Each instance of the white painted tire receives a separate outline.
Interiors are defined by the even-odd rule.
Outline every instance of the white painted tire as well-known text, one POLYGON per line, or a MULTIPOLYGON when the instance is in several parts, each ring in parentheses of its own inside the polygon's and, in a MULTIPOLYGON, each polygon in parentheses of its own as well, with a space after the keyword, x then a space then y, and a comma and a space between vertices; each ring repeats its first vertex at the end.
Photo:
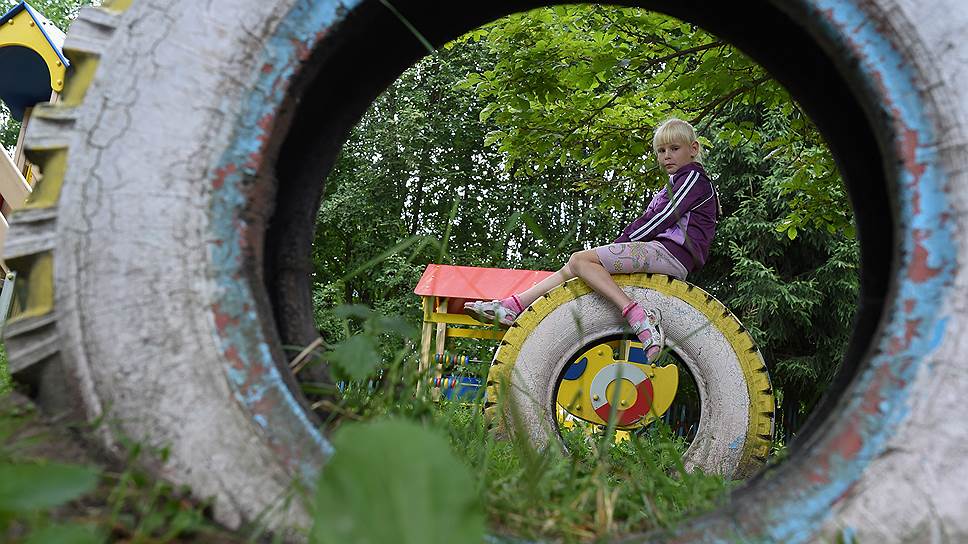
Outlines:
MULTIPOLYGON (((307 263, 322 180, 348 131, 376 94, 425 52, 410 27, 437 45, 503 14, 538 5, 531 1, 393 2, 395 13, 380 0, 214 0, 210 2, 139 0, 131 10, 87 10, 68 35, 67 50, 75 64, 61 106, 36 112, 29 135, 30 156, 44 174, 30 205, 14 218, 4 256, 18 272, 17 310, 6 330, 11 366, 45 407, 72 409, 81 419, 107 415, 116 425, 101 427, 102 443, 112 449, 119 434, 172 448, 171 461, 156 473, 215 500, 216 516, 231 525, 262 518, 279 527, 306 521, 299 508, 277 511, 292 480, 312 483, 330 447, 288 386, 282 345, 308 343, 312 326, 307 263)), ((968 299, 968 75, 967 10, 962 0, 758 0, 739 9, 727 2, 644 0, 640 3, 690 20, 744 49, 783 83, 828 139, 852 197, 862 249, 862 289, 856 326, 840 375, 783 463, 735 491, 727 505, 666 535, 672 541, 811 542, 851 537, 861 541, 968 541, 967 465, 963 453, 968 427, 956 417, 968 392, 965 352, 968 299)))
MULTIPOLYGON (((639 274, 613 276, 631 298, 650 308, 657 307, 662 313, 667 347, 676 352, 692 373, 700 396, 700 421, 697 432, 683 459, 687 469, 719 474, 729 479, 742 479, 753 475, 766 461, 773 438, 774 397, 765 364, 749 333, 721 303, 702 289, 664 275, 639 274)), ((495 356, 488 380, 489 410, 507 431, 525 434, 536 447, 543 448, 558 438, 556 415, 557 384, 566 365, 591 346, 627 332, 627 322, 608 300, 593 292, 580 280, 571 280, 539 299, 522 314, 505 336, 495 356)))
POLYGON ((86 421, 104 418, 96 433, 103 449, 124 458, 120 437, 170 449, 169 461, 147 460, 156 475, 191 487, 199 499, 214 497, 216 519, 231 527, 254 521, 279 529, 310 523, 304 501, 292 499, 297 486, 311 486, 330 448, 313 417, 290 390, 291 380, 260 282, 262 248, 254 249, 247 234, 264 229, 266 197, 259 208, 242 204, 258 175, 246 171, 245 180, 218 170, 244 106, 239 97, 253 90, 240 74, 261 73, 267 40, 280 28, 267 24, 285 4, 235 0, 200 6, 192 2, 140 2, 130 9, 84 9, 71 28, 64 46, 73 68, 60 104, 37 108, 28 129, 28 156, 44 175, 24 212, 17 214, 4 252, 8 263, 19 272, 15 308, 5 333, 14 374, 48 411, 86 421))

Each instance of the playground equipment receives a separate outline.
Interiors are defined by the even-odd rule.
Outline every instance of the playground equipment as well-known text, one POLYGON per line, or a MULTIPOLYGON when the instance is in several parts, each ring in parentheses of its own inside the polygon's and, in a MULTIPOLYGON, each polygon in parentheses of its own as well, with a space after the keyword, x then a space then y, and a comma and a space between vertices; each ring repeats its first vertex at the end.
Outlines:
MULTIPOLYGON (((536 2, 394 2, 395 13, 378 0, 319 2, 312 0, 212 0, 200 15, 197 1, 124 1, 81 12, 63 47, 75 68, 60 104, 34 109, 27 138, 27 156, 43 173, 26 217, 11 225, 5 258, 25 284, 22 312, 8 324, 6 344, 19 381, 32 387, 40 405, 85 419, 104 416, 118 424, 98 428, 105 448, 114 447, 117 436, 169 445, 170 457, 158 475, 213 499, 215 517, 232 527, 256 519, 278 528, 308 523, 305 511, 277 508, 296 477, 310 486, 333 449, 289 382, 285 347, 314 341, 308 260, 323 177, 343 138, 378 92, 425 52, 410 28, 439 45, 497 16, 540 5, 536 2)), ((721 509, 681 524, 670 533, 629 539, 713 542, 918 541, 933 537, 959 542, 968 538, 965 445, 968 427, 956 419, 968 390, 964 345, 968 303, 968 173, 963 165, 968 140, 967 43, 957 38, 968 25, 962 0, 765 0, 756 2, 757 32, 749 32, 749 13, 728 2, 652 1, 629 2, 671 12, 742 48, 776 77, 824 132, 853 197, 862 257, 862 288, 855 329, 840 375, 780 465, 741 487, 721 509)))
MULTIPOLYGON (((26 161, 23 151, 24 137, 32 108, 40 102, 56 102, 63 88, 69 63, 61 50, 65 36, 59 29, 25 2, 20 2, 0 17, 0 79, 0 100, 6 104, 13 118, 23 122, 12 156, 4 150, 0 159, 0 248, 4 248, 11 212, 24 208, 36 180, 30 163, 26 161)), ((0 297, 0 315, 5 319, 8 314, 16 275, 8 269, 6 263, 0 260, 5 276, 0 297)))
POLYGON ((481 380, 463 373, 444 375, 445 367, 451 369, 463 362, 465 367, 470 361, 466 356, 448 355, 447 344, 450 338, 466 338, 500 340, 505 333, 491 324, 482 323, 464 314, 462 310, 463 303, 468 300, 489 300, 506 296, 518 290, 527 288, 548 276, 549 272, 429 264, 415 287, 414 293, 421 297, 423 313, 420 353, 420 370, 423 375, 432 375, 431 381, 440 395, 440 385, 444 385, 443 394, 449 397, 455 387, 467 390, 481 388, 481 380), (434 367, 430 373, 432 362, 434 367))
MULTIPOLYGON (((431 265, 427 267, 414 292, 423 297, 424 313, 421 359, 424 370, 429 368, 432 328, 437 326, 436 352, 443 355, 447 337, 502 338, 487 377, 486 411, 509 432, 524 432, 536 446, 543 447, 558 436, 561 412, 595 425, 606 425, 614 406, 617 429, 631 430, 645 426, 665 413, 675 398, 679 373, 676 365, 648 365, 639 342, 630 342, 625 321, 613 307, 579 280, 570 280, 533 303, 505 334, 460 313, 464 301, 503 298, 537 283, 551 272, 431 265)), ((700 392, 700 424, 683 460, 687 466, 737 479, 750 477, 766 461, 773 438, 774 399, 766 366, 749 333, 719 301, 696 286, 657 273, 613 276, 633 299, 662 311, 668 350, 689 369, 700 392)), ((435 369, 435 379, 440 380, 442 368, 435 369)))

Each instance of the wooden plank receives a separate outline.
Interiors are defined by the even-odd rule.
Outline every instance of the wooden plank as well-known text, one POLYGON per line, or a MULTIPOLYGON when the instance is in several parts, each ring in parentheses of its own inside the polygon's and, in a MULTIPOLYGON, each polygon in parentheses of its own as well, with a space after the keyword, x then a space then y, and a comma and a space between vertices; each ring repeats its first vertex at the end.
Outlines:
POLYGON ((19 172, 23 172, 26 160, 24 154, 24 139, 26 134, 26 130, 33 108, 26 108, 24 112, 18 137, 14 150, 13 162, 19 172))
POLYGON ((418 381, 417 387, 419 392, 427 372, 430 367, 431 353, 431 346, 433 330, 433 325, 428 318, 432 311, 431 302, 432 297, 425 297, 422 300, 424 315, 424 319, 422 325, 420 352, 420 357, 418 369, 421 377, 418 381))
MULTIPOLYGON (((444 354, 446 347, 446 342, 448 334, 448 324, 437 322, 436 327, 435 351, 439 356, 444 354)), ((445 313, 447 306, 447 297, 435 297, 436 301, 436 313, 445 313)), ((434 378, 441 378, 443 370, 443 364, 437 363, 434 370, 434 378)), ((441 393, 440 387, 434 387, 433 400, 439 400, 441 393)))
POLYGON ((504 338, 505 330, 483 329, 450 328, 448 332, 448 337, 456 337, 485 339, 498 340, 504 338))
POLYGON ((21 208, 25 203, 27 198, 31 192, 30 187, 21 172, 21 170, 5 152, 0 151, 2 158, 0 161, 0 192, 6 205, 7 204, 14 210, 21 208))
POLYGON ((492 326, 492 324, 481 322, 465 314, 457 314, 442 312, 433 312, 430 317, 430 321, 437 323, 455 324, 477 326, 492 326))

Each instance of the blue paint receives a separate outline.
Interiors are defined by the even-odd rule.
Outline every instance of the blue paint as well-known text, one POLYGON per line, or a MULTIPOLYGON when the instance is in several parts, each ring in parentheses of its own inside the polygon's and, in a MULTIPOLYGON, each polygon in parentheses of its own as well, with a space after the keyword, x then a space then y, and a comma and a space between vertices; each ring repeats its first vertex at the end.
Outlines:
MULTIPOLYGON (((225 373, 234 397, 248 411, 253 422, 264 430, 274 447, 295 449, 294 458, 282 460, 310 487, 314 486, 321 461, 332 455, 332 446, 310 420, 289 390, 275 363, 255 311, 255 301, 242 269, 245 224, 238 215, 247 202, 248 186, 259 165, 259 159, 267 129, 261 121, 273 118, 284 97, 290 80, 299 68, 302 54, 313 49, 320 33, 340 22, 341 14, 358 3, 327 0, 305 0, 295 5, 280 23, 256 60, 251 90, 245 98, 228 147, 221 157, 214 172, 211 217, 212 242, 209 249, 214 268, 218 305, 213 311, 227 317, 216 339, 224 352, 237 354, 237 360, 225 362, 225 373), (268 398, 276 402, 268 412, 257 404, 268 398), (304 451, 303 441, 314 445, 316 452, 304 451)), ((230 112, 236 107, 228 101, 219 107, 230 112)))
POLYGON ((939 347, 943 339, 944 335, 949 319, 947 316, 937 319, 933 333, 928 343, 928 350, 932 351, 938 347, 939 347))
MULTIPOLYGON (((857 378, 852 390, 862 392, 873 387, 877 369, 884 369, 895 382, 880 385, 877 406, 884 414, 866 414, 859 428, 863 438, 857 455, 844 460, 835 454, 829 461, 829 483, 815 485, 765 506, 764 517, 770 523, 752 538, 764 541, 811 542, 817 529, 831 514, 831 505, 857 481, 872 459, 879 454, 906 416, 911 384, 924 356, 943 341, 946 318, 942 302, 953 278, 956 254, 952 227, 941 222, 941 216, 948 208, 931 126, 905 61, 853 0, 800 0, 819 21, 822 13, 829 14, 830 22, 821 26, 828 40, 840 45, 844 54, 858 61, 873 89, 875 74, 879 77, 884 100, 894 111, 890 113, 917 136, 915 158, 925 166, 916 189, 921 209, 916 215, 913 208, 912 173, 903 171, 897 192, 901 206, 899 221, 907 234, 916 229, 924 233, 920 243, 928 254, 927 266, 938 269, 937 276, 915 283, 905 273, 911 267, 915 244, 909 235, 900 240, 905 256, 897 280, 898 296, 886 315, 890 316, 889 330, 904 331, 911 319, 914 334, 909 345, 890 356, 890 338, 881 341, 881 354, 873 359, 870 367, 857 378), (917 301, 912 311, 905 313, 905 299, 917 301)), ((286 85, 297 69, 300 50, 311 50, 318 32, 340 22, 340 9, 353 9, 359 1, 304 0, 292 9, 263 50, 257 65, 269 68, 256 74, 252 92, 243 101, 243 109, 231 144, 218 163, 224 173, 223 185, 212 194, 212 226, 213 242, 210 247, 218 287, 219 311, 239 321, 224 328, 217 340, 224 350, 237 349, 242 363, 249 369, 265 369, 260 373, 225 371, 231 386, 248 410, 264 395, 271 393, 285 400, 285 414, 271 414, 271 419, 259 420, 260 414, 251 414, 277 444, 287 436, 275 435, 278 425, 291 430, 296 420, 299 434, 316 443, 325 458, 332 452, 330 444, 310 423, 286 387, 274 364, 256 317, 244 308, 254 308, 253 296, 239 272, 242 261, 239 210, 246 201, 246 185, 258 162, 249 159, 261 150, 263 133, 259 121, 272 116, 282 99, 286 85), (259 388, 244 381, 254 375, 263 381, 259 388), (240 394, 243 387, 253 388, 248 394, 240 394)), ((297 466, 307 483, 313 484, 318 466, 308 461, 297 466)), ((846 413, 861 414, 861 395, 846 399, 846 413)), ((710 536, 708 541, 728 541, 721 537, 710 536)))
POLYGON ((579 361, 570 365, 562 378, 566 380, 577 380, 586 371, 588 364, 588 357, 584 357, 579 361))
MULTIPOLYGON (((906 170, 902 171, 897 190, 901 207, 902 244, 905 257, 898 274, 898 295, 888 313, 891 318, 887 329, 900 336, 911 323, 914 328, 910 344, 895 352, 891 337, 881 339, 880 353, 857 379, 853 391, 861 392, 874 389, 882 395, 877 406, 881 414, 864 414, 858 429, 861 438, 860 449, 854 457, 845 459, 834 453, 829 460, 828 483, 809 487, 799 495, 780 500, 769 509, 765 518, 770 521, 763 536, 767 541, 812 542, 820 525, 832 514, 831 506, 858 480, 871 461, 884 451, 886 444, 909 414, 907 407, 913 381, 924 356, 942 342, 947 317, 943 315, 945 294, 951 287, 957 257, 952 226, 944 224, 941 214, 949 210, 943 177, 936 152, 936 141, 925 106, 920 99, 913 75, 900 55, 870 21, 870 17, 851 0, 806 0, 814 13, 825 12, 830 18, 831 25, 824 28, 832 40, 854 52, 875 91, 874 73, 878 75, 884 102, 893 117, 917 136, 915 159, 925 168, 916 185, 914 175, 906 170), (911 233, 916 230, 924 233, 920 243, 928 255, 927 266, 938 270, 936 276, 915 283, 908 275, 916 246, 911 233), (887 372, 888 382, 877 384, 878 370, 887 372), (905 312, 904 300, 916 300, 912 311, 905 312), (913 202, 916 195, 920 200, 920 213, 915 213, 913 202), (849 43, 842 32, 849 32, 849 43)), ((862 414, 863 395, 849 396, 845 414, 862 414)))
POLYGON ((730 443, 729 448, 733 450, 736 450, 740 448, 743 444, 746 438, 742 436, 738 436, 734 441, 730 443))
POLYGON ((630 362, 646 365, 650 364, 645 353, 644 349, 640 347, 631 347, 629 350, 629 354, 628 358, 630 362))

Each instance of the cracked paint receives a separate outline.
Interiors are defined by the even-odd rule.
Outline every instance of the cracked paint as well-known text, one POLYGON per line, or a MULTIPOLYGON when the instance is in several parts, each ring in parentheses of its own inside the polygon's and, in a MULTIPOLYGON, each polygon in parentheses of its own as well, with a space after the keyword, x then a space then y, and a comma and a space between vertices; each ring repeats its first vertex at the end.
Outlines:
POLYGON ((243 99, 243 108, 230 145, 223 155, 212 177, 211 238, 209 249, 215 268, 219 302, 212 307, 212 318, 216 326, 217 341, 222 350, 226 377, 235 399, 249 415, 281 462, 308 487, 313 487, 321 464, 332 452, 332 447, 307 416, 288 388, 272 355, 259 318, 245 267, 254 261, 250 257, 258 248, 254 247, 250 225, 242 216, 253 203, 254 177, 263 165, 264 152, 269 144, 278 110, 294 76, 330 27, 339 24, 346 12, 345 4, 326 0, 305 0, 296 4, 280 22, 255 63, 258 68, 249 95, 243 99))
POLYGON ((914 72, 890 39, 890 27, 882 23, 863 0, 798 0, 809 16, 811 29, 820 32, 839 57, 847 59, 866 83, 867 101, 892 122, 892 149, 888 151, 887 162, 899 166, 888 174, 900 210, 897 216, 900 256, 895 279, 895 295, 885 309, 884 333, 875 340, 875 353, 859 371, 838 406, 838 414, 801 454, 797 465, 784 466, 784 486, 763 487, 769 500, 758 502, 755 511, 726 510, 722 515, 699 520, 676 535, 675 541, 718 542, 772 542, 803 543, 826 539, 818 532, 837 515, 838 507, 852 496, 872 462, 888 453, 891 439, 910 416, 909 408, 917 372, 931 364, 930 353, 943 342, 949 318, 945 302, 953 284, 957 254, 954 222, 950 218, 946 180, 937 151, 937 142, 927 105, 923 103, 914 72))
MULTIPOLYGON (((888 441, 906 418, 914 375, 924 363, 925 355, 943 341, 947 319, 943 303, 946 290, 950 289, 955 267, 954 226, 947 218, 947 196, 936 150, 936 136, 906 61, 887 36, 888 28, 864 10, 862 0, 798 0, 812 16, 814 28, 857 65, 871 93, 877 96, 884 113, 894 122, 894 157, 900 161, 899 178, 894 188, 900 205, 901 260, 893 305, 886 309, 888 333, 879 340, 878 353, 855 379, 841 414, 801 468, 803 486, 781 492, 757 516, 759 523, 751 527, 736 519, 732 527, 741 538, 753 541, 810 542, 839 502, 849 496, 871 461, 884 454, 888 441), (741 535, 741 528, 757 532, 741 535)), ((253 296, 242 269, 248 251, 247 228, 239 213, 249 204, 251 181, 260 167, 276 113, 293 76, 331 26, 338 25, 347 10, 360 2, 305 0, 296 4, 278 27, 255 64, 260 68, 235 130, 234 142, 224 153, 212 179, 212 237, 209 246, 219 291, 219 304, 211 310, 217 329, 217 339, 225 357, 225 373, 235 396, 283 462, 312 487, 321 460, 331 454, 331 446, 308 419, 289 392, 273 360, 254 308, 253 296), (312 443, 313 452, 301 447, 312 443)), ((702 534, 697 540, 721 541, 725 535, 702 534)))
POLYGON ((888 30, 851 0, 811 0, 806 2, 816 17, 827 22, 824 30, 850 57, 856 59, 871 88, 894 123, 895 153, 902 164, 895 189, 901 209, 899 220, 902 249, 897 297, 885 313, 890 319, 878 353, 860 373, 830 431, 806 455, 803 463, 806 478, 803 486, 779 498, 764 516, 770 522, 756 540, 809 543, 840 501, 847 499, 871 461, 883 454, 889 440, 908 413, 908 402, 915 373, 943 334, 943 305, 945 289, 950 289, 955 267, 954 236, 950 223, 945 223, 946 191, 934 147, 935 138, 912 74, 900 54, 884 34, 888 30))

